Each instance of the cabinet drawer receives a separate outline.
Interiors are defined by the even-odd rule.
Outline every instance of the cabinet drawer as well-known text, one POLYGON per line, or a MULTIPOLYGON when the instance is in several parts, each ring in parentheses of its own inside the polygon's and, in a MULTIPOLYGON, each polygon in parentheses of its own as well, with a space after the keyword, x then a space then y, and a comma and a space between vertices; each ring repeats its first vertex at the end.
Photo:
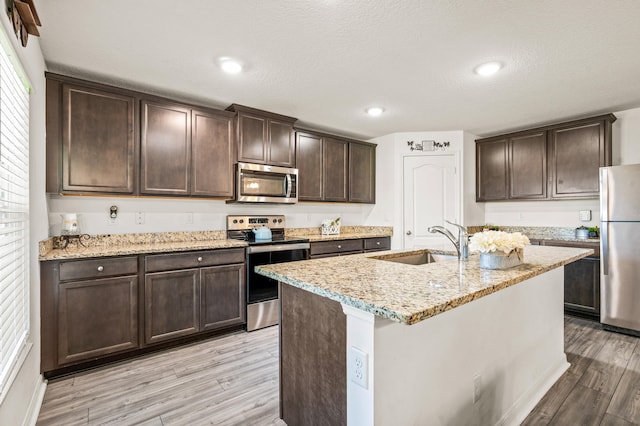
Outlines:
POLYGON ((377 237, 371 238, 364 239, 364 250, 367 251, 386 250, 390 249, 390 237, 377 237))
POLYGON ((137 274, 137 257, 121 257, 117 258, 107 258, 84 260, 68 261, 60 262, 59 271, 59 281, 99 278, 114 276, 134 275, 137 274))
POLYGON ((332 241, 312 242, 310 245, 310 255, 312 256, 321 254, 351 252, 362 252, 363 248, 363 243, 362 239, 350 239, 348 240, 338 240, 332 241))
POLYGON ((152 272, 181 269, 220 265, 224 264, 243 263, 245 260, 245 252, 244 248, 239 248, 235 249, 226 249, 167 254, 151 255, 145 256, 145 272, 152 272))
POLYGON ((542 245, 548 246, 552 246, 571 247, 576 248, 593 249, 595 254, 588 256, 598 258, 600 255, 600 246, 598 242, 574 242, 570 241, 548 240, 544 240, 542 245))

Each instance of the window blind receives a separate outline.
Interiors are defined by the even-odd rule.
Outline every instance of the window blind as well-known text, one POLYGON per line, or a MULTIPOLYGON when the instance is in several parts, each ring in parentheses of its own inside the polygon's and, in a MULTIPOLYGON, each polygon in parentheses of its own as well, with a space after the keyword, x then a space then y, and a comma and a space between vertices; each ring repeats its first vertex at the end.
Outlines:
POLYGON ((29 328, 29 153, 28 149, 29 135, 29 94, 20 77, 4 44, 0 43, 0 400, 4 397, 7 387, 19 367, 18 362, 26 345, 29 328))

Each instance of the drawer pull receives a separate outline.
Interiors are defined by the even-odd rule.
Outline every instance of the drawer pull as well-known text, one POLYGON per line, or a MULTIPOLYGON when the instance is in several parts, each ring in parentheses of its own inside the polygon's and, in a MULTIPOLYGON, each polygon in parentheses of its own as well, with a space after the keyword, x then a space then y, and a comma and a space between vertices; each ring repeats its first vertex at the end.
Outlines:
POLYGON ((197 260, 198 262, 202 262, 203 258, 202 257, 198 257, 197 260))
POLYGON ((101 265, 97 267, 97 271, 100 272, 102 272, 104 269, 105 268, 101 265))
POLYGON ((343 247, 340 245, 338 245, 337 248, 340 249, 343 247))
POLYGON ((380 244, 379 240, 377 243, 376 241, 376 245, 380 245, 380 244))

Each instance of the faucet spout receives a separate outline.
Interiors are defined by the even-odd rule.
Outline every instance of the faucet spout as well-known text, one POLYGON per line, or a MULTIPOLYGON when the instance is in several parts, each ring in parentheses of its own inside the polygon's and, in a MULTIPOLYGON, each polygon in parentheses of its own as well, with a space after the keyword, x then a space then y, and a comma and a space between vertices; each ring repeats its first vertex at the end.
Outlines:
POLYGON ((427 228, 427 231, 431 233, 439 233, 443 235, 448 239, 449 239, 454 246, 457 252, 459 260, 466 260, 468 257, 468 234, 465 227, 448 221, 445 222, 455 226, 459 229, 459 235, 457 241, 453 234, 446 228, 442 226, 432 226, 427 228))

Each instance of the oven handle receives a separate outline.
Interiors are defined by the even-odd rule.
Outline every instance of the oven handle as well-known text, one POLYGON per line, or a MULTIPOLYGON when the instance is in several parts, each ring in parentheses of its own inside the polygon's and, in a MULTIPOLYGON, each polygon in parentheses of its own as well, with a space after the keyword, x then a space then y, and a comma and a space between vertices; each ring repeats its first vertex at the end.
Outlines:
POLYGON ((278 244, 247 247, 247 254, 259 253, 274 252, 289 251, 301 249, 310 249, 310 243, 306 242, 304 243, 282 244, 278 244))

